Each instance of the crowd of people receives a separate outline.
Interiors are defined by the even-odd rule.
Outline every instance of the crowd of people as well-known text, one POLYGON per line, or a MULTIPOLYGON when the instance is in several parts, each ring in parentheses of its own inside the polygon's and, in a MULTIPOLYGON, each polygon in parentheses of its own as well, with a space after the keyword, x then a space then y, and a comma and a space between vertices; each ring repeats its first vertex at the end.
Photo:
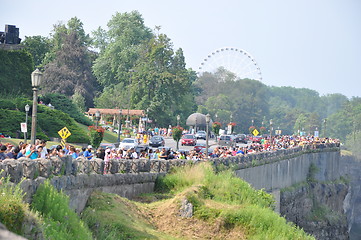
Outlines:
POLYGON ((103 159, 106 163, 113 159, 162 159, 166 160, 173 159, 183 159, 196 161, 201 160, 205 160, 209 158, 220 158, 241 155, 253 154, 258 152, 273 151, 292 148, 304 145, 313 145, 321 143, 339 143, 338 139, 321 138, 310 136, 274 136, 271 141, 270 137, 263 138, 258 142, 240 146, 210 146, 211 151, 207 154, 203 151, 189 150, 191 151, 179 150, 175 150, 163 147, 155 149, 149 148, 139 151, 134 148, 125 149, 117 148, 113 149, 109 148, 99 148, 95 150, 89 145, 83 148, 76 148, 68 143, 64 147, 59 145, 51 149, 46 148, 46 140, 37 140, 34 145, 21 142, 17 146, 7 143, 0 145, 0 161, 7 159, 17 159, 23 157, 34 159, 41 158, 62 157, 69 155, 76 159, 80 157, 90 160, 94 158, 98 158, 103 159))

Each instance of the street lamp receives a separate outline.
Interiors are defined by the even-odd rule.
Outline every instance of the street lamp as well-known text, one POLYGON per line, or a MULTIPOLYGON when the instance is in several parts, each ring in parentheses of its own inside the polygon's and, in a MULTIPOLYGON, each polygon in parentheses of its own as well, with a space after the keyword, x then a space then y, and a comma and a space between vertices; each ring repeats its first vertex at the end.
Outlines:
POLYGON ((96 119, 96 127, 98 128, 100 116, 100 112, 98 109, 95 113, 96 119))
POLYGON ((272 119, 270 119, 270 144, 271 148, 273 144, 272 136, 273 126, 272 127, 273 123, 272 119))
POLYGON ((325 118, 324 121, 324 134, 325 136, 323 137, 327 137, 327 118, 325 118))
POLYGON ((25 120, 26 126, 26 132, 24 132, 24 143, 28 142, 27 141, 27 127, 28 117, 28 113, 30 109, 30 107, 27 103, 25 106, 26 118, 26 122, 25 120))
POLYGON ((117 141, 119 145, 120 143, 120 139, 121 125, 121 121, 122 109, 119 109, 119 121, 118 130, 118 134, 117 141))
MULTIPOLYGON (((130 101, 132 92, 130 88, 129 90, 131 91, 128 94, 128 110, 126 124, 126 128, 129 128, 130 118, 130 101)), ((128 71, 130 74, 129 85, 131 89, 132 81, 132 73, 137 71, 134 71, 136 70, 130 69, 128 71)))
POLYGON ((37 93, 38 89, 41 84, 42 78, 42 74, 39 69, 34 70, 31 75, 33 95, 33 100, 32 117, 31 136, 31 144, 35 144, 36 134, 37 115, 37 103, 38 105, 37 98, 38 98, 37 93))
POLYGON ((149 113, 149 108, 147 108, 146 110, 146 114, 145 129, 146 135, 148 135, 147 126, 147 122, 149 121, 148 117, 149 113))
POLYGON ((177 126, 179 126, 180 116, 181 115, 177 115, 177 126))
POLYGON ((209 134, 209 130, 210 116, 208 113, 206 116, 206 135, 207 133, 206 138, 206 158, 208 158, 208 146, 209 134))

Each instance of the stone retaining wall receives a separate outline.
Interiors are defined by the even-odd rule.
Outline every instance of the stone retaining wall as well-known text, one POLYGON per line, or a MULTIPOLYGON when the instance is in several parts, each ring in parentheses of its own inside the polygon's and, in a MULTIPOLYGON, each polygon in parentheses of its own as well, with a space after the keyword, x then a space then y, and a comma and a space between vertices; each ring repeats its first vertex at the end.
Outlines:
MULTIPOLYGON (((20 183, 26 194, 26 201, 31 202, 32 196, 36 191, 37 187, 49 177, 52 185, 68 194, 70 198, 70 206, 78 212, 82 211, 90 194, 95 190, 106 192, 113 193, 130 198, 141 193, 148 193, 153 191, 156 179, 160 175, 165 175, 171 168, 184 165, 195 162, 186 160, 158 160, 138 159, 134 160, 120 159, 114 159, 110 161, 109 170, 108 174, 104 174, 104 161, 100 159, 88 160, 84 158, 72 159, 71 155, 62 158, 42 159, 31 160, 26 158, 21 158, 17 160, 11 159, 7 159, 0 162, 0 177, 9 177, 13 183, 20 183)), ((273 152, 268 152, 225 158, 211 159, 212 163, 217 167, 223 166, 230 167, 235 170, 250 168, 255 168, 255 166, 269 166, 276 162, 280 162, 285 160, 292 161, 295 157, 304 155, 304 159, 309 157, 303 154, 326 152, 339 152, 339 146, 335 144, 322 144, 318 145, 311 145, 273 152)), ((267 182, 267 175, 257 175, 257 179, 261 176, 267 182)))

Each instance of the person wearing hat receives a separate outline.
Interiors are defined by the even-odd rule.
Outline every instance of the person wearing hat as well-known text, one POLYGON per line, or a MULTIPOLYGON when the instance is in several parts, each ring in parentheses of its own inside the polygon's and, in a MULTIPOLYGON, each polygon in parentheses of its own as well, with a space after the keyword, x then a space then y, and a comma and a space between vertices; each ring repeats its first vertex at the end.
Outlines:
POLYGON ((91 154, 92 148, 91 144, 90 146, 89 144, 87 148, 85 152, 84 150, 83 156, 89 160, 91 160, 93 156, 92 152, 91 154))

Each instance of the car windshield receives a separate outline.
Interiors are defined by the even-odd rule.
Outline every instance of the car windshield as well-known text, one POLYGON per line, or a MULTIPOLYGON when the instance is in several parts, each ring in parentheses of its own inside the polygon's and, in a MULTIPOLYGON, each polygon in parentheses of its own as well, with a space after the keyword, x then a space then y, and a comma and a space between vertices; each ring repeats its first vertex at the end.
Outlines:
POLYGON ((163 139, 160 137, 152 137, 152 140, 158 140, 158 141, 163 139))
POLYGON ((195 137, 192 135, 184 135, 184 137, 182 138, 187 139, 193 139, 195 137))
POLYGON ((125 139, 121 142, 126 143, 134 143, 134 140, 132 139, 125 139))

